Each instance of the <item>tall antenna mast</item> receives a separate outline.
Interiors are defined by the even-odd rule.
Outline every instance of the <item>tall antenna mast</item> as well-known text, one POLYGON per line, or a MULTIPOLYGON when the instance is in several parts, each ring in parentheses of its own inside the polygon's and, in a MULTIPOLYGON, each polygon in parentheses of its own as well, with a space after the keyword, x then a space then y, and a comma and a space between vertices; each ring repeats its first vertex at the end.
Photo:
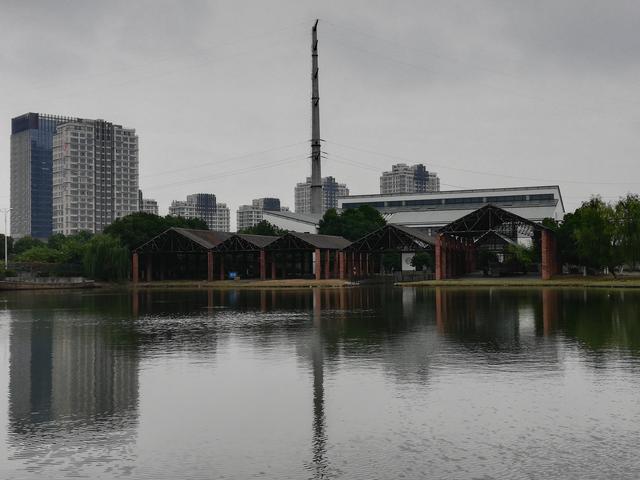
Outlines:
POLYGON ((316 214, 322 214, 322 189, 321 166, 321 151, 320 128, 318 68, 318 50, 317 29, 318 21, 317 19, 312 29, 312 96, 311 100, 312 114, 311 164, 311 213, 316 214))

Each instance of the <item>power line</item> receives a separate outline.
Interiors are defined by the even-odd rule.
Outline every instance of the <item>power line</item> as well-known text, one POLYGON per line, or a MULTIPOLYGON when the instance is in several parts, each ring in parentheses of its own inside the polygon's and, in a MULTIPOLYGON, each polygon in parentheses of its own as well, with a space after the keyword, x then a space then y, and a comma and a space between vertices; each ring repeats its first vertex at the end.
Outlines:
MULTIPOLYGON (((587 185, 615 185, 619 186, 630 185, 640 185, 640 182, 594 182, 558 179, 548 179, 509 175, 475 170, 458 168, 430 162, 424 162, 427 164, 439 168, 486 176, 507 178, 511 179, 535 181, 540 182, 563 183, 587 185)), ((325 140, 325 142, 365 153, 398 160, 405 162, 413 162, 413 160, 398 156, 360 148, 336 142, 325 140)))
POLYGON ((204 177, 199 177, 171 183, 146 187, 149 191, 160 190, 166 188, 200 183, 214 179, 228 178, 233 176, 274 167, 289 164, 304 158, 299 153, 273 162, 269 162, 239 169, 221 172, 204 177))
MULTIPOLYGON (((328 160, 330 160, 345 164, 354 166, 373 171, 379 174, 381 169, 379 167, 368 164, 343 157, 334 153, 324 152, 329 155, 328 160)), ((440 184, 450 187, 462 189, 466 189, 467 187, 445 183, 441 181, 440 184)))
POLYGON ((187 170, 191 170, 215 164, 217 165, 231 162, 252 156, 259 155, 308 143, 308 141, 302 141, 304 142, 299 142, 276 147, 259 151, 255 151, 227 158, 219 161, 215 160, 192 166, 184 167, 176 169, 163 171, 144 176, 145 179, 164 175, 174 173, 182 172, 187 170))

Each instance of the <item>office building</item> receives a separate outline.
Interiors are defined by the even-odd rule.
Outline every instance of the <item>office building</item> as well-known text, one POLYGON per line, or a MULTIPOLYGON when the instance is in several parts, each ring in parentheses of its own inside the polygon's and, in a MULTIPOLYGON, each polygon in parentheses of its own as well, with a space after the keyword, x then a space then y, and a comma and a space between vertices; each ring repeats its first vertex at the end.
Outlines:
POLYGON ((53 140, 53 163, 52 214, 53 232, 68 235, 83 231, 99 233, 116 219, 139 211, 138 192, 138 137, 133 129, 127 128, 102 120, 77 119, 58 125, 53 140))
MULTIPOLYGON (((338 207, 338 197, 349 196, 349 190, 345 184, 337 183, 334 177, 329 176, 322 178, 322 210, 323 212, 329 209, 338 207)), ((311 178, 307 177, 306 182, 297 184, 295 188, 295 213, 307 214, 311 213, 311 178)))
POLYGON ((347 196, 339 199, 339 208, 343 210, 368 205, 380 211, 388 223, 420 228, 433 235, 440 228, 487 204, 492 204, 539 224, 545 217, 561 221, 565 211, 559 186, 532 186, 526 187, 463 190, 422 193, 385 195, 381 194, 347 196))
POLYGON ((413 193, 436 192, 440 190, 440 182, 439 178, 435 172, 428 172, 424 164, 418 164, 410 166, 402 163, 391 166, 393 170, 384 172, 380 178, 380 194, 413 193))
POLYGON ((75 118, 35 113, 28 113, 12 119, 11 126, 10 155, 10 171, 11 233, 14 238, 29 236, 46 240, 52 233, 52 183, 53 161, 53 139, 58 125, 74 120, 75 118))
POLYGON ((186 196, 186 201, 174 200, 169 208, 169 215, 179 216, 185 218, 200 218, 205 222, 210 230, 221 231, 230 231, 230 213, 226 204, 217 203, 215 194, 198 193, 186 196))

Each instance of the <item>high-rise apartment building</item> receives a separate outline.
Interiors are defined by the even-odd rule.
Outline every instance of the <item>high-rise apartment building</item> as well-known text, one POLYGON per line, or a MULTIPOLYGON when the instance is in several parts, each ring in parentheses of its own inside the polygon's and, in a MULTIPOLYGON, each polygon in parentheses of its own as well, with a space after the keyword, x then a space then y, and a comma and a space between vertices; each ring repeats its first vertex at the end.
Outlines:
POLYGON ((236 215, 237 227, 237 231, 247 228, 253 227, 263 220, 263 211, 282 211, 283 209, 278 198, 271 198, 267 197, 252 200, 252 205, 241 205, 238 209, 236 215))
POLYGON ((258 224, 263 218, 263 210, 255 207, 252 205, 240 205, 236 213, 236 228, 238 232, 244 229, 252 227, 258 224))
POLYGON ((28 113, 12 119, 10 155, 10 177, 11 227, 12 236, 16 238, 27 236, 43 239, 48 238, 52 233, 52 183, 53 161, 53 138, 59 125, 74 120, 75 118, 35 113, 28 113))
POLYGON ((216 213, 214 217, 213 222, 210 227, 211 230, 221 232, 230 232, 230 210, 226 203, 217 203, 216 213))
POLYGON ((281 203, 279 198, 268 197, 264 197, 252 200, 252 206, 261 210, 274 211, 281 211, 281 203))
POLYGON ((53 138, 53 186, 52 203, 53 233, 72 234, 82 231, 96 233, 100 232, 117 218, 139 211, 138 191, 138 139, 135 130, 101 120, 76 119, 59 125, 53 138))
POLYGON ((230 211, 225 203, 217 203, 215 194, 198 193, 187 196, 186 201, 182 201, 174 200, 169 208, 169 214, 186 218, 199 218, 206 222, 209 229, 217 231, 230 231, 230 211))
POLYGON ((146 213, 157 215, 159 214, 159 210, 157 201, 153 199, 147 199, 143 198, 140 204, 140 211, 146 213))
POLYGON ((405 164, 397 164, 392 166, 392 170, 384 172, 380 178, 380 194, 413 193, 436 192, 440 190, 440 182, 439 178, 435 172, 428 172, 424 164, 418 164, 410 166, 405 164))
MULTIPOLYGON (((338 204, 338 197, 349 196, 349 191, 346 184, 337 183, 334 177, 330 176, 322 178, 322 210, 325 211, 332 208, 337 208, 338 204)), ((311 213, 311 178, 307 177, 306 182, 297 184, 295 188, 295 212, 300 213, 307 214, 311 213)))

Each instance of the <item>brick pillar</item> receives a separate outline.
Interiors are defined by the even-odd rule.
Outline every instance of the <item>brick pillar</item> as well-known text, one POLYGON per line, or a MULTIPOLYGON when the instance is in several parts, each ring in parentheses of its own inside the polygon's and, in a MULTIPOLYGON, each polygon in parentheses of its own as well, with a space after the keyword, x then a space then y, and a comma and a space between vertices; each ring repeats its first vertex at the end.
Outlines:
POLYGON ((345 258, 346 252, 342 251, 338 253, 339 273, 339 278, 343 280, 345 279, 345 258))
POLYGON ((337 279, 338 278, 340 278, 340 271, 339 266, 340 252, 336 250, 335 250, 333 255, 334 259, 333 277, 337 279))
POLYGON ((139 279, 139 254, 135 251, 132 256, 132 279, 133 283, 138 283, 139 279))
POLYGON ((220 255, 220 280, 224 280, 225 278, 224 259, 224 255, 220 255))
POLYGON ((260 279, 262 280, 266 280, 266 253, 264 249, 261 249, 259 253, 260 273, 260 279))
POLYGON ((321 259, 321 251, 318 247, 315 250, 315 279, 320 281, 321 277, 321 272, 322 268, 321 259))
POLYGON ((556 250, 554 234, 549 230, 542 230, 541 241, 542 259, 541 257, 542 280, 550 280, 555 273, 556 275, 556 250))
POLYGON ((214 254, 212 251, 208 251, 207 254, 207 279, 208 283, 213 281, 214 273, 214 254))
POLYGON ((363 257, 362 253, 359 253, 358 256, 358 272, 359 276, 362 276, 363 274, 363 257))
POLYGON ((274 281, 276 278, 276 264, 275 255, 273 252, 271 255, 271 277, 274 281))
POLYGON ((442 249, 442 234, 437 234, 435 241, 435 280, 443 280, 442 258, 443 254, 442 249))

